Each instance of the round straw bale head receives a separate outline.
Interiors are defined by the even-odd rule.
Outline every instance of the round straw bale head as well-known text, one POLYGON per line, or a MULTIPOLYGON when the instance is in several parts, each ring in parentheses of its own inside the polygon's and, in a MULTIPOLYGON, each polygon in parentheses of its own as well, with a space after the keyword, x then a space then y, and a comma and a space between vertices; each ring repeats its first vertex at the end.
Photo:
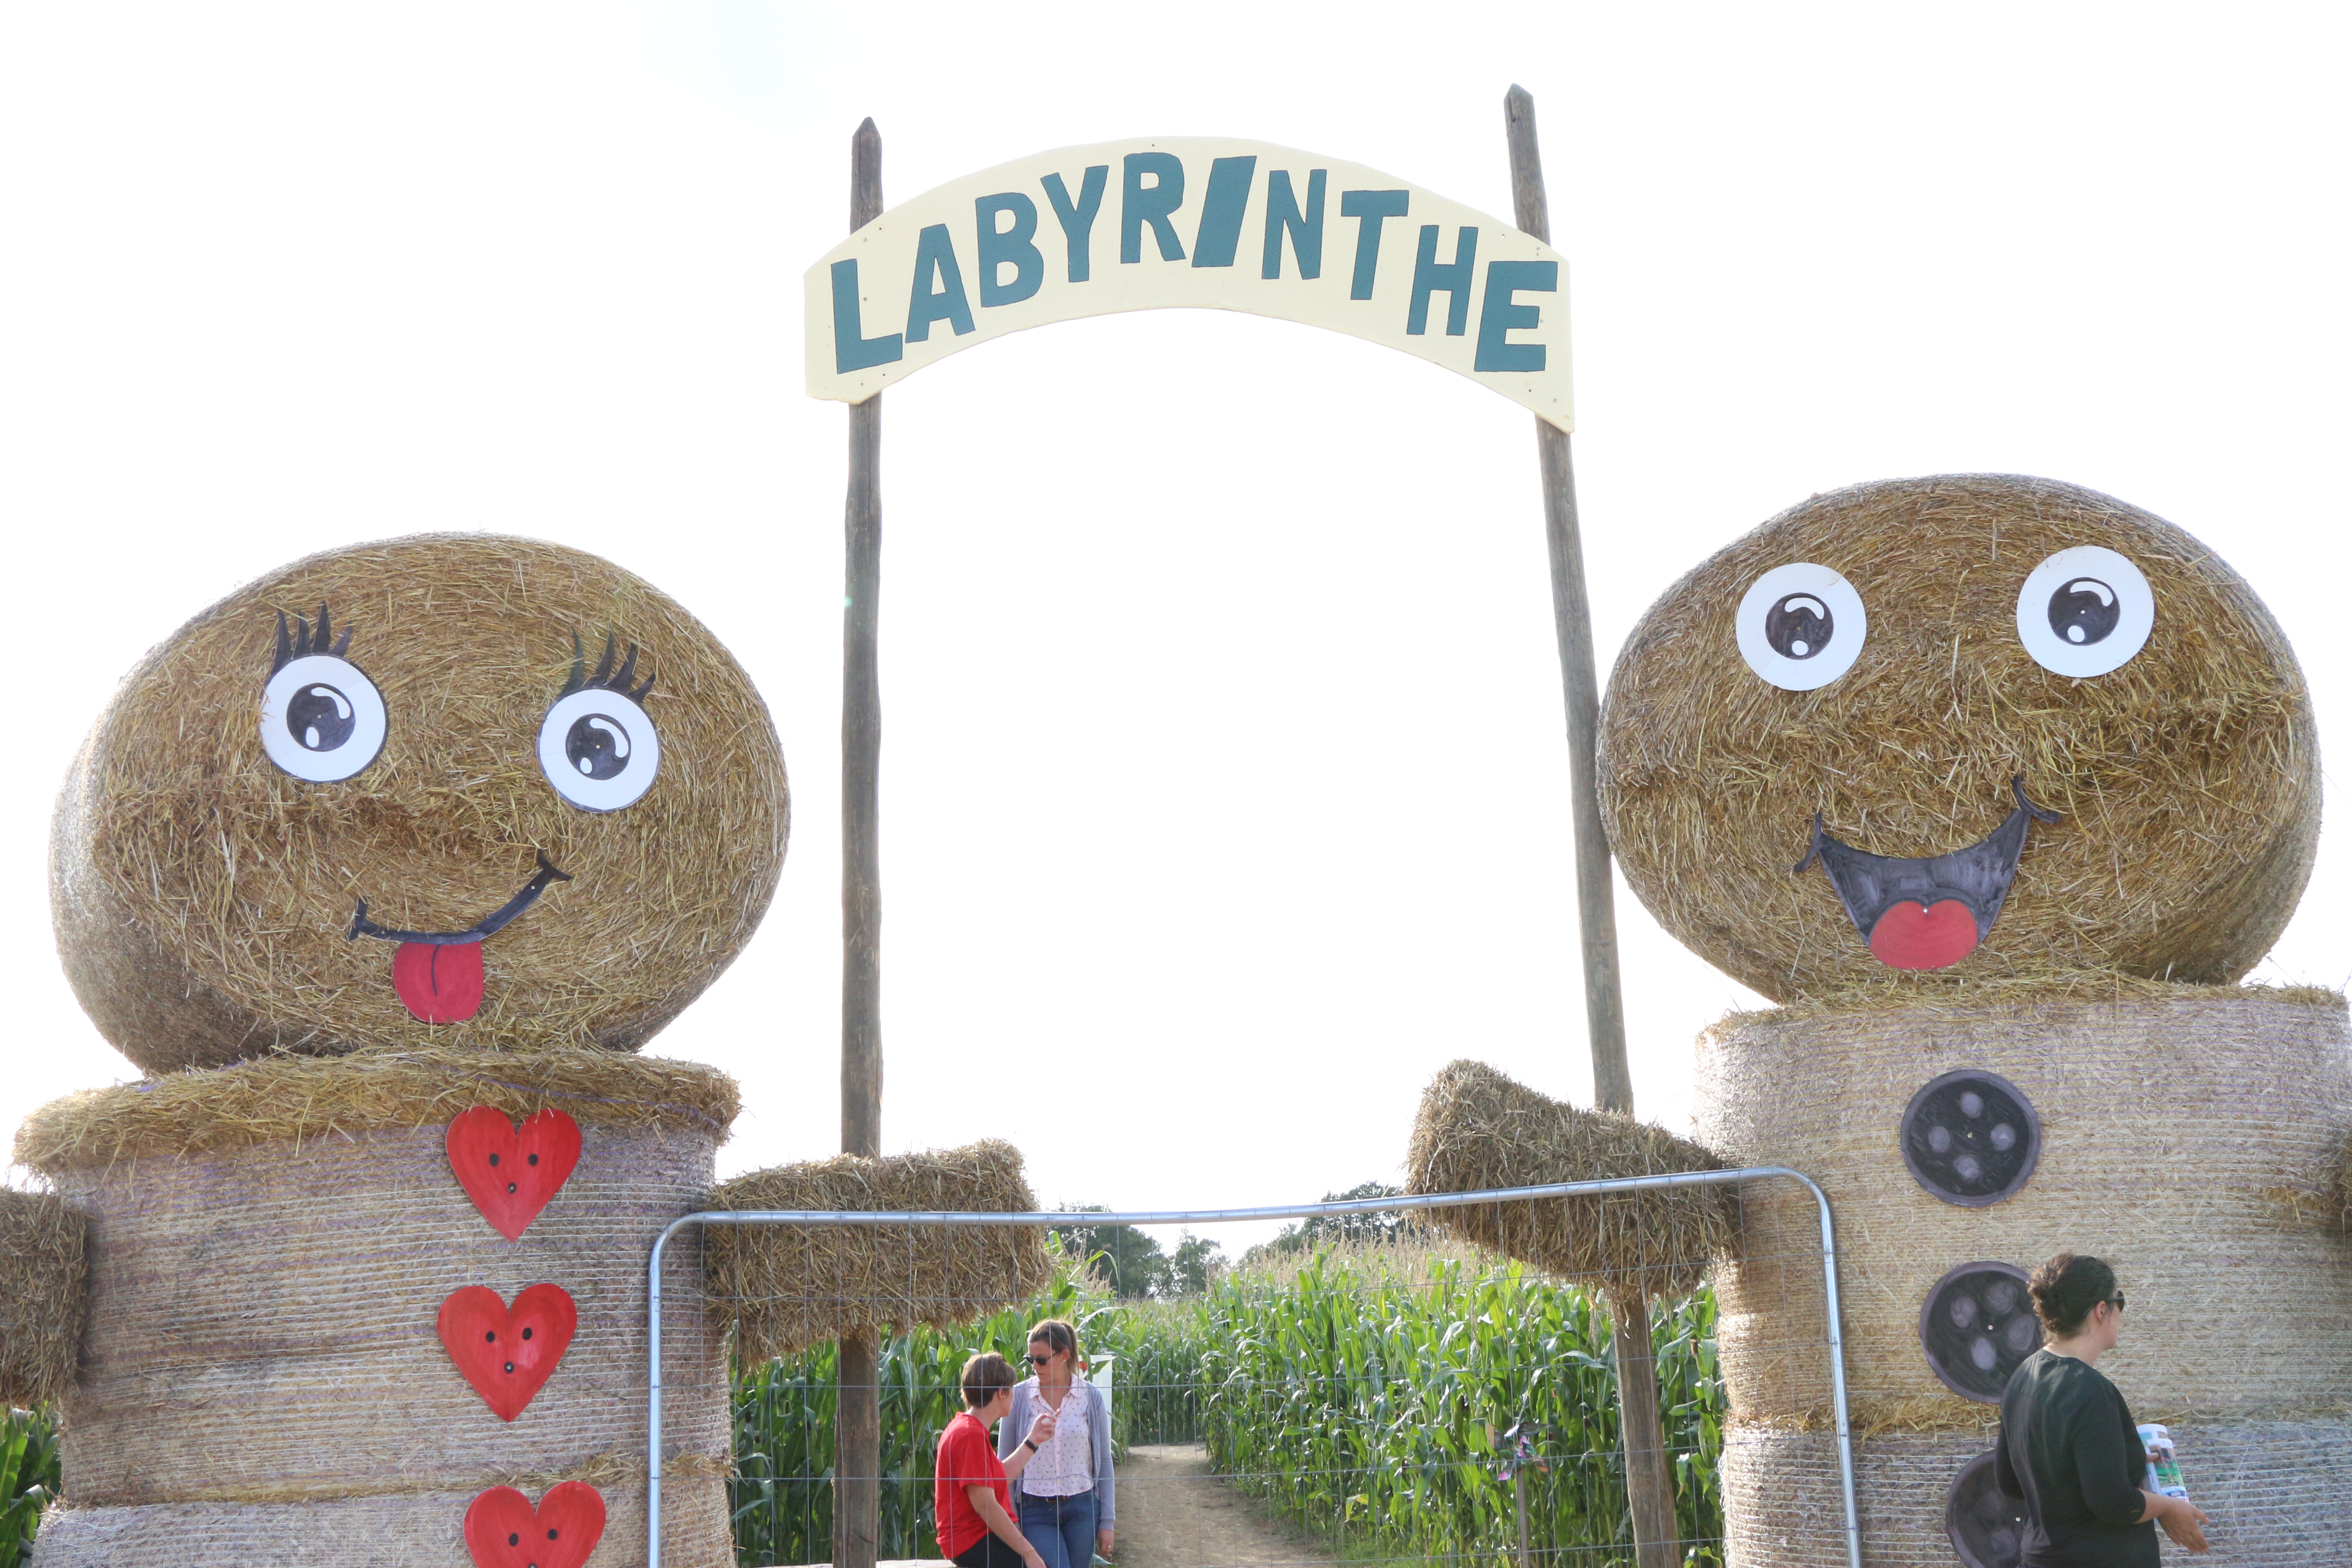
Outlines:
MULTIPOLYGON (((2006 1004, 1855 1007, 1735 1015, 1700 1037, 1696 1131, 1728 1161, 1788 1164, 1818 1181, 1836 1215, 1847 1373, 1858 1424, 1911 1429, 1977 1424, 1999 1389, 1986 1382, 1964 1398, 1929 1360, 1930 1306, 1949 1310, 1954 1272, 1982 1264, 2028 1272, 2061 1250, 2092 1254, 2112 1264, 2131 1304, 2120 1346, 2101 1362, 2147 1421, 2168 1410, 2259 1422, 2340 1406, 2352 1365, 2352 1259, 2329 1213, 2294 1196, 2325 1190, 2330 1160, 2352 1118, 2352 1043, 2342 997, 2327 992, 2179 987, 2173 996, 2088 1000, 2069 991, 2006 1004), (1990 1205, 1936 1189, 1942 1173, 1906 1140, 1906 1117, 1926 1086, 1956 1072, 1996 1076, 2021 1103, 2000 1112, 2014 1137, 2039 1141, 2023 1183, 1990 1205)), ((1747 1421, 1819 1417, 1830 1394, 1816 1206, 1793 1183, 1758 1183, 1744 1190, 1742 1252, 1717 1270, 1720 1361, 1735 1415, 1747 1421)), ((1942 1363, 1969 1384, 1965 1357, 1982 1352, 1990 1378, 2038 1343, 2032 1325, 2002 1321, 1942 1363), (2011 1327, 2024 1337, 2005 1363, 1994 1340, 2011 1327)))
POLYGON ((1859 984, 1917 986, 2098 972, 2202 984, 2234 982, 2262 958, 2289 918, 2309 875, 2320 816, 2319 750, 2305 683, 2283 632, 2244 581, 2189 534, 2148 512, 2089 490, 2044 479, 1978 474, 1877 482, 1817 496, 1775 517, 1682 577, 1643 617, 1615 664, 1602 720, 1599 783, 1612 846, 1634 893, 1678 939, 1740 981, 1777 1001, 1859 984), (1833 841, 1815 869, 1790 872, 1815 844, 1815 818, 1833 841), (2027 814, 2011 779, 2045 816, 2027 814))
MULTIPOLYGON (((1444 1068, 1423 1093, 1407 1159, 1407 1190, 1418 1195, 1724 1169, 1724 1163, 1706 1148, 1622 1114, 1591 1111, 1549 1099, 1482 1063, 1460 1059, 1444 1068)), ((1711 1258, 1735 1243, 1738 1202, 1728 1185, 1707 1184, 1427 1210, 1427 1224, 1620 1299, 1678 1297, 1696 1289, 1711 1258)))
POLYGON ((543 541, 436 533, 327 551, 271 574, 196 616, 134 668, 87 741, 63 792, 52 839, 53 904, 61 953, 79 998, 110 1042, 150 1072, 221 1064, 273 1051, 327 1053, 399 1046, 637 1048, 710 984, 741 949, 770 901, 784 848, 788 813, 783 762, 767 712, 744 672, 707 628, 648 584, 599 558, 543 541))
MULTIPOLYGON (((736 1094, 724 1075, 680 1062, 587 1050, 522 1057, 369 1053, 341 1058, 279 1058, 81 1094, 37 1115, 18 1144, 89 1220, 89 1317, 79 1378, 63 1402, 66 1508, 43 1522, 39 1562, 53 1564, 467 1563, 461 1521, 481 1491, 513 1484, 532 1499, 568 1479, 596 1487, 609 1512, 596 1563, 638 1561, 644 1542, 649 1338, 646 1268, 655 1237, 704 1202, 736 1094), (478 1103, 514 1118, 561 1108, 580 1126, 578 1163, 515 1241, 495 1231, 451 1172, 448 1121, 478 1103), (445 1300, 473 1287, 511 1302, 530 1286, 562 1289, 578 1319, 553 1372, 509 1422, 467 1383, 436 1326, 445 1300), (259 1097, 275 1100, 276 1121, 256 1115, 259 1097)), ((701 1298, 699 1237, 689 1228, 665 1250, 663 1339, 665 1562, 719 1568, 733 1562, 724 1479, 730 1465, 729 1381, 722 1325, 701 1298)))

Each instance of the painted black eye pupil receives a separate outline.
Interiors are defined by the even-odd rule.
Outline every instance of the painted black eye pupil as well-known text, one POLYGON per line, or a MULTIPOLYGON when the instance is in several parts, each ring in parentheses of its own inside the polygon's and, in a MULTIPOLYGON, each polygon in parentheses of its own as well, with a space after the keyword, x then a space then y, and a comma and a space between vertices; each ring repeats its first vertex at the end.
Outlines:
POLYGON ((2103 641, 2116 630, 2121 618, 2121 598, 2108 584, 2095 578, 2084 577, 2071 580, 2053 592, 2049 602, 2047 615, 2053 632, 2068 646, 2085 647, 2103 641))
POLYGON ((539 1155, 534 1152, 527 1156, 527 1163, 531 1166, 536 1166, 539 1163, 539 1155))
POLYGON ((1814 658, 1827 647, 1834 635, 1834 620, 1826 604, 1813 594, 1797 593, 1782 596, 1767 613, 1764 629, 1767 642, 1780 656, 1800 660, 1814 658))
POLYGON ((493 1167, 499 1166, 500 1160, 499 1154, 493 1152, 488 1155, 488 1163, 493 1167))
POLYGON ((349 742, 355 726, 356 711, 348 698, 336 688, 320 682, 301 688, 288 704, 284 723, 298 744, 311 752, 332 752, 349 742))
POLYGON ((509 1545, 519 1545, 520 1540, 519 1532, 510 1532, 509 1539, 509 1545))
POLYGON ((565 739, 565 753, 572 766, 584 777, 598 781, 613 779, 626 769, 632 748, 628 731, 623 721, 604 714, 589 713, 573 721, 565 739))
POLYGON ((522 1339, 528 1341, 532 1338, 533 1331, 531 1327, 526 1326, 521 1332, 522 1339))

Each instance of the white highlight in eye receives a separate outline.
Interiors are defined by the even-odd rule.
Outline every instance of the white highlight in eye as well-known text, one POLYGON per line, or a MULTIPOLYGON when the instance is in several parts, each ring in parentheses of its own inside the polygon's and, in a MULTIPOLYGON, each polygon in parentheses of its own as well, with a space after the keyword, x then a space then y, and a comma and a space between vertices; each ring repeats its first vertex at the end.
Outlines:
POLYGON ((562 697, 544 717, 537 739, 537 752, 543 773, 553 788, 566 802, 583 810, 599 813, 622 810, 642 797, 652 785, 659 769, 661 755, 659 734, 641 706, 615 689, 591 687, 562 697), (584 721, 590 728, 612 739, 612 755, 625 763, 618 771, 604 780, 593 777, 593 758, 572 759, 566 746, 573 726, 584 721))
POLYGON ((383 699, 370 679, 347 660, 326 653, 295 658, 273 673, 264 689, 259 710, 259 732, 266 754, 282 772, 309 783, 332 783, 352 777, 371 764, 381 752, 388 728, 383 699))
POLYGON ((1810 563, 1790 563, 1764 573, 1747 589, 1737 616, 1736 637, 1741 657, 1758 677, 1784 690, 1811 690, 1833 681, 1853 667, 1867 640, 1867 616, 1861 598, 1845 578, 1832 568, 1810 563), (1811 609, 1831 623, 1830 637, 1818 649, 1801 641, 1790 643, 1789 655, 1771 647, 1765 627, 1771 609, 1785 601, 1794 609, 1811 609))
POLYGON ((2021 644, 2037 663, 2054 673, 2076 679, 2095 678, 2120 668, 2138 654, 2153 629, 2154 596, 2146 578, 2134 563, 2116 551, 2099 546, 2079 546, 2057 552, 2039 563, 2021 585, 2016 609, 2016 628, 2021 644), (2095 639, 2081 624, 2067 624, 2063 634, 2052 625, 2051 607, 2053 597, 2070 593, 2084 595, 2117 612, 2113 628, 2095 639))

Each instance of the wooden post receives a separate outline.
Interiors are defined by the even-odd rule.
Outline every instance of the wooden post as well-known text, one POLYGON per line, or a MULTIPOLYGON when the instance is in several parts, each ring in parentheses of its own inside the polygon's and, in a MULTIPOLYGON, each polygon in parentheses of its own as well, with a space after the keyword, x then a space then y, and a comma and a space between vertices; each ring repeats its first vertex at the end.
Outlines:
MULTIPOLYGON (((1561 666, 1571 772, 1571 801, 1588 1029, 1597 1105, 1631 1115, 1633 1102, 1626 1060, 1609 850, 1600 817, 1595 772, 1598 697, 1588 597, 1583 572, 1570 436, 1539 416, 1536 419, 1559 661, 1561 666)), ((1517 222, 1522 230, 1549 244, 1548 210, 1531 95, 1514 84, 1505 101, 1517 222)))
MULTIPOLYGON (((851 407, 845 524, 845 587, 842 731, 843 837, 842 1148, 845 1153, 879 1156, 882 1079, 879 997, 878 769, 880 719, 877 647, 881 529, 878 476, 881 399, 878 394, 851 407)), ((878 1553, 879 1473, 878 1353, 875 1335, 869 1331, 845 1336, 838 1342, 833 1560, 835 1568, 873 1568, 878 1553)), ((853 135, 852 233, 882 211, 880 139, 870 117, 853 135)))
MULTIPOLYGON (((1626 1058, 1609 850, 1598 810, 1596 754, 1599 697, 1569 435, 1538 416, 1536 421, 1557 636, 1566 709, 1584 989, 1596 1102, 1601 1109, 1633 1114, 1633 1101, 1626 1058)), ((1617 1363, 1622 1435, 1639 1568, 1672 1568, 1678 1560, 1671 1470, 1664 1441, 1646 1302, 1637 1294, 1605 1293, 1617 1363)), ((1504 99, 1516 219, 1522 230, 1549 244, 1548 206, 1531 95, 1515 83, 1504 99)))

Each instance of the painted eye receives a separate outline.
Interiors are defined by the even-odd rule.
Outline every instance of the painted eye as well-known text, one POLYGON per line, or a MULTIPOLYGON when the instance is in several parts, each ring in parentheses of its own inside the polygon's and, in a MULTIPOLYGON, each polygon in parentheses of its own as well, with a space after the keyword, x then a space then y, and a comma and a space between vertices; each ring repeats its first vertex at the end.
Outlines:
POLYGON ((350 778, 367 767, 379 754, 386 735, 386 710, 380 693, 370 679, 346 659, 328 653, 293 658, 276 670, 266 684, 260 706, 259 729, 265 750, 272 763, 290 775, 309 782, 328 783, 350 778))
POLYGON ((2020 592, 2015 618, 2021 641, 2037 663, 2054 673, 2079 679, 2104 675, 2128 662, 2144 646, 2153 625, 2153 596, 2143 573, 2126 557, 2100 546, 2080 546, 2058 552, 2042 562, 2026 579, 2020 592))
POLYGON ((567 694, 553 704, 542 722, 538 738, 538 758, 551 784, 569 804, 592 812, 614 812, 635 803, 653 784, 660 763, 660 740, 653 723, 637 701, 610 688, 592 687, 567 694))
POLYGON ((1836 571, 1809 562, 1781 565, 1760 575, 1744 595, 1738 615, 1737 637, 1741 655, 1756 675, 1772 685, 1789 690, 1811 690, 1830 683, 1853 667, 1867 638, 1867 617, 1861 600, 1850 584, 1836 571))

